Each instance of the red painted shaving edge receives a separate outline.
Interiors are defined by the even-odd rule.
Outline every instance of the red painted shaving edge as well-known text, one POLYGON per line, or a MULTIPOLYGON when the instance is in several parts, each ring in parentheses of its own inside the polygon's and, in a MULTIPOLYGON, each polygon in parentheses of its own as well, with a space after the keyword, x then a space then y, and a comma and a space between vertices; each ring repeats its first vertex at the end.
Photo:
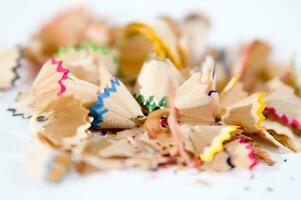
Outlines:
POLYGON ((246 148, 250 150, 249 155, 248 153, 248 158, 249 156, 250 160, 252 160, 252 164, 249 166, 249 170, 253 170, 253 169, 258 163, 259 162, 255 159, 256 153, 256 149, 252 147, 252 146, 249 142, 247 138, 243 137, 240 137, 239 143, 240 142, 242 144, 246 144, 246 148))
POLYGON ((298 120, 294 119, 289 119, 285 114, 281 114, 277 113, 276 109, 272 107, 266 107, 264 111, 272 116, 274 119, 282 121, 283 123, 289 126, 291 126, 301 131, 301 124, 298 120))
POLYGON ((53 65, 57 65, 56 71, 60 73, 61 71, 63 74, 60 80, 58 80, 58 83, 60 87, 59 93, 58 91, 57 95, 59 96, 63 94, 65 92, 66 88, 64 84, 63 85, 63 80, 66 80, 68 78, 68 74, 70 71, 70 70, 63 67, 63 61, 58 61, 53 58, 52 57, 51 62, 53 65))

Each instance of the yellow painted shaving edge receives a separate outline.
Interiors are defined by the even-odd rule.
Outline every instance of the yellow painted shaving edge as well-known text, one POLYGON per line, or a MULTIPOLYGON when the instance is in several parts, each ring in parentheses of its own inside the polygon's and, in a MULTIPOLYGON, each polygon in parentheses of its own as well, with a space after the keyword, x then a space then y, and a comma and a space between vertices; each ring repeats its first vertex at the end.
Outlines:
POLYGON ((240 127, 238 126, 227 126, 229 127, 225 127, 219 135, 215 138, 214 139, 210 147, 206 147, 204 150, 204 153, 200 155, 200 159, 203 161, 208 162, 213 160, 215 154, 223 149, 223 142, 231 138, 233 132, 237 130, 240 127))
POLYGON ((265 95, 265 93, 263 92, 262 92, 258 93, 258 95, 257 102, 260 106, 256 113, 256 114, 258 117, 259 118, 257 122, 256 121, 256 126, 258 129, 262 129, 262 123, 265 119, 265 115, 264 117, 263 112, 267 105, 263 100, 263 99, 265 95))
POLYGON ((239 80, 240 79, 240 75, 238 74, 234 76, 231 78, 231 79, 227 84, 223 90, 222 93, 225 93, 232 89, 236 84, 239 80))
POLYGON ((139 33, 145 36, 152 44, 156 53, 157 53, 160 58, 165 58, 166 56, 161 40, 155 31, 150 27, 144 24, 140 23, 133 23, 129 25, 128 24, 127 30, 128 34, 137 33, 139 33))
POLYGON ((155 51, 161 59, 162 58, 166 58, 166 57, 170 58, 173 63, 179 68, 181 68, 183 67, 183 63, 179 60, 175 58, 177 57, 173 54, 168 45, 157 33, 153 28, 146 24, 137 22, 136 23, 132 23, 128 25, 126 29, 128 33, 128 34, 135 33, 135 32, 143 34, 153 45, 155 51))

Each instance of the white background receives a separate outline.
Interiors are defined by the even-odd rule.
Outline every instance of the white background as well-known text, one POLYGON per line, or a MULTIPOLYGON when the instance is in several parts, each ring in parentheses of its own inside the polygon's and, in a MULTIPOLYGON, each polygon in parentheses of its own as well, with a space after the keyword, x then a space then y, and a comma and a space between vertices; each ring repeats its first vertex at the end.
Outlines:
MULTIPOLYGON (((258 166, 255 170, 255 178, 251 179, 251 174, 247 172, 233 172, 221 174, 199 173, 193 170, 177 171, 173 169, 152 173, 133 170, 94 174, 89 176, 83 177, 73 174, 60 184, 56 185, 43 182, 35 182, 28 174, 24 166, 24 156, 34 143, 31 137, 27 121, 11 117, 5 110, 12 103, 16 90, 0 94, 0 199, 7 199, 93 199, 149 199, 153 200, 160 199, 242 199, 300 199, 301 179, 301 155, 282 154, 274 157, 279 162, 273 167, 258 166)), ((201 10, 210 17, 212 26, 210 37, 210 43, 217 46, 228 45, 236 45, 240 42, 257 37, 270 41, 276 49, 276 54, 279 58, 286 59, 295 56, 297 63, 301 65, 301 1, 295 0, 268 0, 254 0, 250 1, 234 0, 225 1, 219 0, 196 1, 190 0, 160 0, 144 1, 90 0, 86 3, 97 16, 106 16, 115 23, 122 23, 135 19, 151 19, 160 14, 170 14, 176 17, 180 17, 191 10, 201 10)), ((73 1, 59 0, 0 0, 0 49, 16 43, 25 43, 32 33, 36 31, 40 24, 73 1)))

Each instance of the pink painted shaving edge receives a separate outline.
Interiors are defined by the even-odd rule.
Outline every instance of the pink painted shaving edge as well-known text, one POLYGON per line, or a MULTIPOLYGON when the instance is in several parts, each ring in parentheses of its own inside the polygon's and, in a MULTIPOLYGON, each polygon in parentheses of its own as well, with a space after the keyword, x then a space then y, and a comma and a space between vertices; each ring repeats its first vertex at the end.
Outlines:
POLYGON ((276 109, 272 107, 267 107, 265 108, 265 112, 268 112, 266 113, 273 115, 271 116, 277 120, 279 120, 286 124, 286 125, 291 126, 301 131, 301 124, 298 120, 294 119, 290 119, 284 114, 280 115, 282 114, 277 113, 276 109))
POLYGON ((68 74, 70 71, 70 70, 63 67, 63 61, 58 61, 53 58, 52 57, 51 62, 53 65, 57 65, 56 71, 60 73, 61 71, 63 74, 60 80, 58 80, 58 83, 60 87, 59 93, 58 91, 57 95, 59 96, 63 94, 66 90, 66 88, 64 84, 63 85, 63 80, 66 80, 68 78, 68 74))
POLYGON ((239 143, 240 142, 241 144, 245 144, 247 145, 246 148, 250 150, 250 154, 249 152, 248 156, 250 159, 251 161, 252 159, 252 164, 249 166, 249 170, 253 170, 253 169, 258 163, 258 162, 255 158, 256 153, 256 149, 252 147, 250 143, 249 143, 245 137, 240 137, 239 143))

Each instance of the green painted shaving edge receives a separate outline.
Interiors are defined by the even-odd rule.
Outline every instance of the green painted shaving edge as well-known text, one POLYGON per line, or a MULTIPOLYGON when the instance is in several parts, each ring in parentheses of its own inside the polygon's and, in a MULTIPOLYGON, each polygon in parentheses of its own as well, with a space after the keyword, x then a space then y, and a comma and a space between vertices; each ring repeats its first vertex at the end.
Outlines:
POLYGON ((79 52, 85 50, 90 50, 92 51, 101 53, 103 55, 111 55, 113 58, 113 62, 117 65, 119 66, 119 59, 117 56, 113 55, 111 51, 107 48, 104 46, 92 44, 83 44, 78 47, 71 46, 67 47, 60 47, 59 50, 54 56, 56 59, 61 59, 62 55, 67 53, 71 51, 75 51, 79 52))
POLYGON ((136 98, 139 103, 140 104, 146 107, 149 112, 151 112, 156 109, 159 108, 165 108, 167 105, 167 98, 166 96, 162 97, 160 101, 158 102, 155 96, 149 96, 146 100, 144 96, 140 94, 141 95, 135 95, 136 98), (157 102, 159 103, 156 103, 157 102))

